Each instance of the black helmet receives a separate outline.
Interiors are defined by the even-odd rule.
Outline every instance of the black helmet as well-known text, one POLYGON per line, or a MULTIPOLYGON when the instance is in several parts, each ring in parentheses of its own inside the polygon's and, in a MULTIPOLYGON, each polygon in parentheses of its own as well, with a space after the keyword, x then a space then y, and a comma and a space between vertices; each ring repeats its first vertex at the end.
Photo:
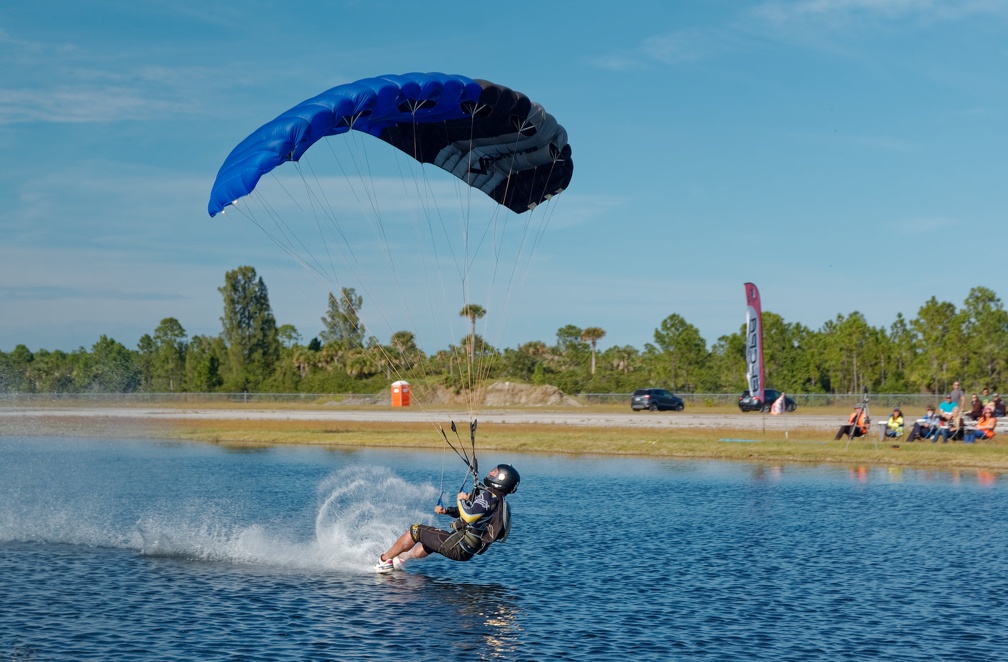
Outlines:
POLYGON ((485 476, 484 482, 487 486, 492 488, 505 494, 513 494, 516 490, 520 481, 520 475, 510 464, 499 464, 485 476))

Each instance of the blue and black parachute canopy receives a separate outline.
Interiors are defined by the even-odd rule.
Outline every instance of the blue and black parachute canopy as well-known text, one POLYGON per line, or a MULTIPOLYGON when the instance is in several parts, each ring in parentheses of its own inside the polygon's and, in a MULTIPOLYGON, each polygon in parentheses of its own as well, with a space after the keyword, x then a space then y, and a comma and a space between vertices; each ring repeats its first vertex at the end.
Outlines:
POLYGON ((572 179, 573 163, 565 129, 539 105, 520 92, 483 80, 439 73, 411 73, 368 78, 335 87, 299 104, 257 129, 233 149, 218 171, 207 208, 211 218, 254 190, 261 177, 286 161, 296 161, 321 138, 355 130, 375 136, 420 162, 434 164, 519 214, 563 191, 572 179))

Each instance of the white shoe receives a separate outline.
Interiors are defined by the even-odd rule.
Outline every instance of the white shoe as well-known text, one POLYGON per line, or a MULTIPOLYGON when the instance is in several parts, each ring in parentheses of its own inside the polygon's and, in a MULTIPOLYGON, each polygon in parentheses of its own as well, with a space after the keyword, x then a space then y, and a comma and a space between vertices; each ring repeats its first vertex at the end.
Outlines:
POLYGON ((393 568, 396 570, 402 571, 405 564, 405 561, 398 556, 397 556, 392 559, 393 568))
POLYGON ((394 563, 391 559, 387 561, 383 560, 379 557, 378 563, 374 566, 374 572, 382 574, 391 573, 395 568, 394 563))

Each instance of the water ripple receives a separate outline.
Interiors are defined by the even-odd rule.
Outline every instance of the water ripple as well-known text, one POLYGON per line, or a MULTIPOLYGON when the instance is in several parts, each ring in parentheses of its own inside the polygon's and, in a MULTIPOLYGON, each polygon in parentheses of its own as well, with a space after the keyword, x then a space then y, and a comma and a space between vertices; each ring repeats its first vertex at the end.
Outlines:
POLYGON ((519 457, 523 490, 511 500, 515 518, 512 539, 470 563, 458 564, 434 557, 408 566, 408 572, 382 576, 368 572, 374 556, 413 521, 435 521, 430 510, 439 490, 428 481, 440 472, 439 454, 384 452, 341 453, 287 448, 249 454, 196 445, 65 440, 0 440, 0 656, 10 660, 376 659, 516 660, 681 659, 732 660, 983 660, 1008 658, 1003 633, 1008 625, 1008 532, 1004 520, 1008 495, 1003 483, 985 484, 904 469, 897 483, 886 470, 762 467, 739 464, 519 457))

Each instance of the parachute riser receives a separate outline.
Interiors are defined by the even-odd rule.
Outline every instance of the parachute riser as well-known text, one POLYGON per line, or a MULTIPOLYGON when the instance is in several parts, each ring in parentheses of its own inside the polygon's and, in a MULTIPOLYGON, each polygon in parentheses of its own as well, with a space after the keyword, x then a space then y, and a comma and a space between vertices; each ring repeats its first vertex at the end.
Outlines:
MULTIPOLYGON (((458 447, 450 441, 443 427, 439 428, 445 442, 465 464, 469 472, 472 477, 474 489, 483 486, 479 480, 478 467, 478 462, 475 451, 475 436, 477 425, 475 418, 470 424, 470 434, 471 456, 466 452, 455 422, 451 421, 450 428, 455 435, 458 443, 458 447)), ((470 476, 466 475, 458 492, 463 491, 470 476)), ((444 507, 443 498, 443 488, 437 502, 437 505, 444 507)))

